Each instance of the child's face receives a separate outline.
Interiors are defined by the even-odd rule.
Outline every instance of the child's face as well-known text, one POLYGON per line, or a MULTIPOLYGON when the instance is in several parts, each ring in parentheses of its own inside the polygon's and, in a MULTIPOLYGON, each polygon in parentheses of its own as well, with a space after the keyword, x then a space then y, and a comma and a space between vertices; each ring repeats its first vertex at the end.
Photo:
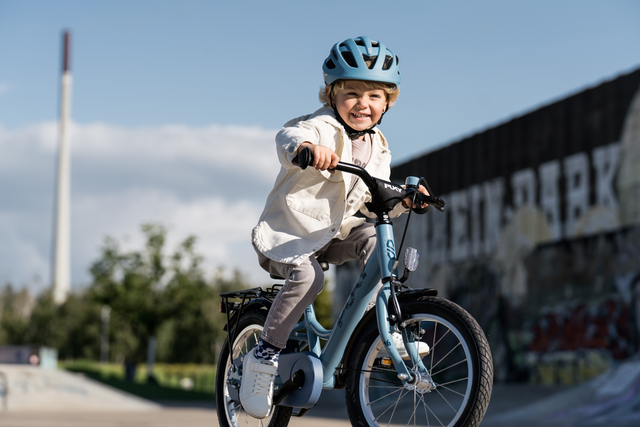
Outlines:
POLYGON ((355 130, 361 131, 372 127, 379 121, 386 108, 387 101, 385 91, 381 89, 368 89, 362 81, 346 81, 343 89, 337 91, 334 102, 337 110, 344 121, 355 130))

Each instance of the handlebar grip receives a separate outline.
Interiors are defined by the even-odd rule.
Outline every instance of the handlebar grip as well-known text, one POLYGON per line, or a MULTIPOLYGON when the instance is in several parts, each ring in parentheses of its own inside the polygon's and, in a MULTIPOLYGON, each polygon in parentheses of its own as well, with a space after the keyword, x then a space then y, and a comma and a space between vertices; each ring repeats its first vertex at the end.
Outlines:
MULTIPOLYGON (((429 206, 433 206, 440 211, 444 211, 445 202, 437 197, 429 195, 429 196, 425 195, 421 193, 417 193, 417 200, 423 203, 429 204, 429 206)), ((418 213, 426 213, 427 209, 426 209, 421 212, 414 210, 418 213)))
POLYGON ((313 155, 310 149, 306 147, 300 152, 297 159, 299 167, 304 170, 305 169, 309 166, 312 165, 314 160, 313 155))

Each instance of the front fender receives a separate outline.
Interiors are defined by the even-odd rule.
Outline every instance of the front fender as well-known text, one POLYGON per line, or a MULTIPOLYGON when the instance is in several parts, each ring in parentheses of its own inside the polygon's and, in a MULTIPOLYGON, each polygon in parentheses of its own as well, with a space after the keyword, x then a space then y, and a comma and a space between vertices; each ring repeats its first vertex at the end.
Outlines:
POLYGON ((397 296, 399 302, 410 301, 414 301, 421 297, 426 296, 437 296, 439 292, 435 289, 431 288, 424 288, 422 289, 411 289, 399 292, 397 296))

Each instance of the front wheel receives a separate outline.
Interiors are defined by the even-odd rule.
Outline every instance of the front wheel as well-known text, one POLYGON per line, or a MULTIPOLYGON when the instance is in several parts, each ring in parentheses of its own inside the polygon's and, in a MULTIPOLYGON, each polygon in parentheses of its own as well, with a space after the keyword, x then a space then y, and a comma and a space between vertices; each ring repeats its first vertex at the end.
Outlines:
POLYGON ((243 313, 238 325, 236 335, 234 328, 225 342, 219 357, 216 378, 216 404, 219 423, 221 427, 257 426, 284 427, 288 425, 292 412, 292 408, 275 406, 269 417, 262 419, 256 419, 247 414, 242 407, 238 397, 240 384, 242 379, 237 368, 233 364, 234 360, 252 350, 258 343, 266 318, 266 311, 262 310, 243 313), (229 356, 229 341, 230 336, 235 336, 232 347, 232 357, 229 356))
MULTIPOLYGON (((403 303, 401 309, 408 328, 414 335, 416 342, 421 341, 429 345, 431 351, 421 359, 433 382, 431 387, 417 387, 411 384, 403 385, 382 343, 376 324, 372 323, 358 339, 348 369, 346 384, 346 396, 348 412, 353 426, 384 426, 392 424, 455 427, 478 426, 484 417, 492 391, 493 373, 492 357, 486 337, 476 321, 464 309, 445 299, 434 297, 422 297, 415 301, 403 303)), ((412 372, 417 373, 419 368, 408 361, 407 365, 412 372)))

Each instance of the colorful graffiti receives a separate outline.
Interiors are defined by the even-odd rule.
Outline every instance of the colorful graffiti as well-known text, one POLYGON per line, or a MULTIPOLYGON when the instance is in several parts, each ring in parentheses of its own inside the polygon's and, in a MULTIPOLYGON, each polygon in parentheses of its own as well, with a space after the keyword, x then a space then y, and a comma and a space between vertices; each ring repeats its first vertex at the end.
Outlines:
POLYGON ((584 303, 578 303, 571 307, 567 307, 557 312, 544 314, 536 320, 532 328, 533 338, 528 350, 537 353, 548 353, 560 351, 596 349, 607 349, 615 360, 627 359, 637 351, 637 341, 636 334, 632 327, 635 322, 631 322, 629 306, 620 298, 611 297, 600 303, 589 306, 584 303))

